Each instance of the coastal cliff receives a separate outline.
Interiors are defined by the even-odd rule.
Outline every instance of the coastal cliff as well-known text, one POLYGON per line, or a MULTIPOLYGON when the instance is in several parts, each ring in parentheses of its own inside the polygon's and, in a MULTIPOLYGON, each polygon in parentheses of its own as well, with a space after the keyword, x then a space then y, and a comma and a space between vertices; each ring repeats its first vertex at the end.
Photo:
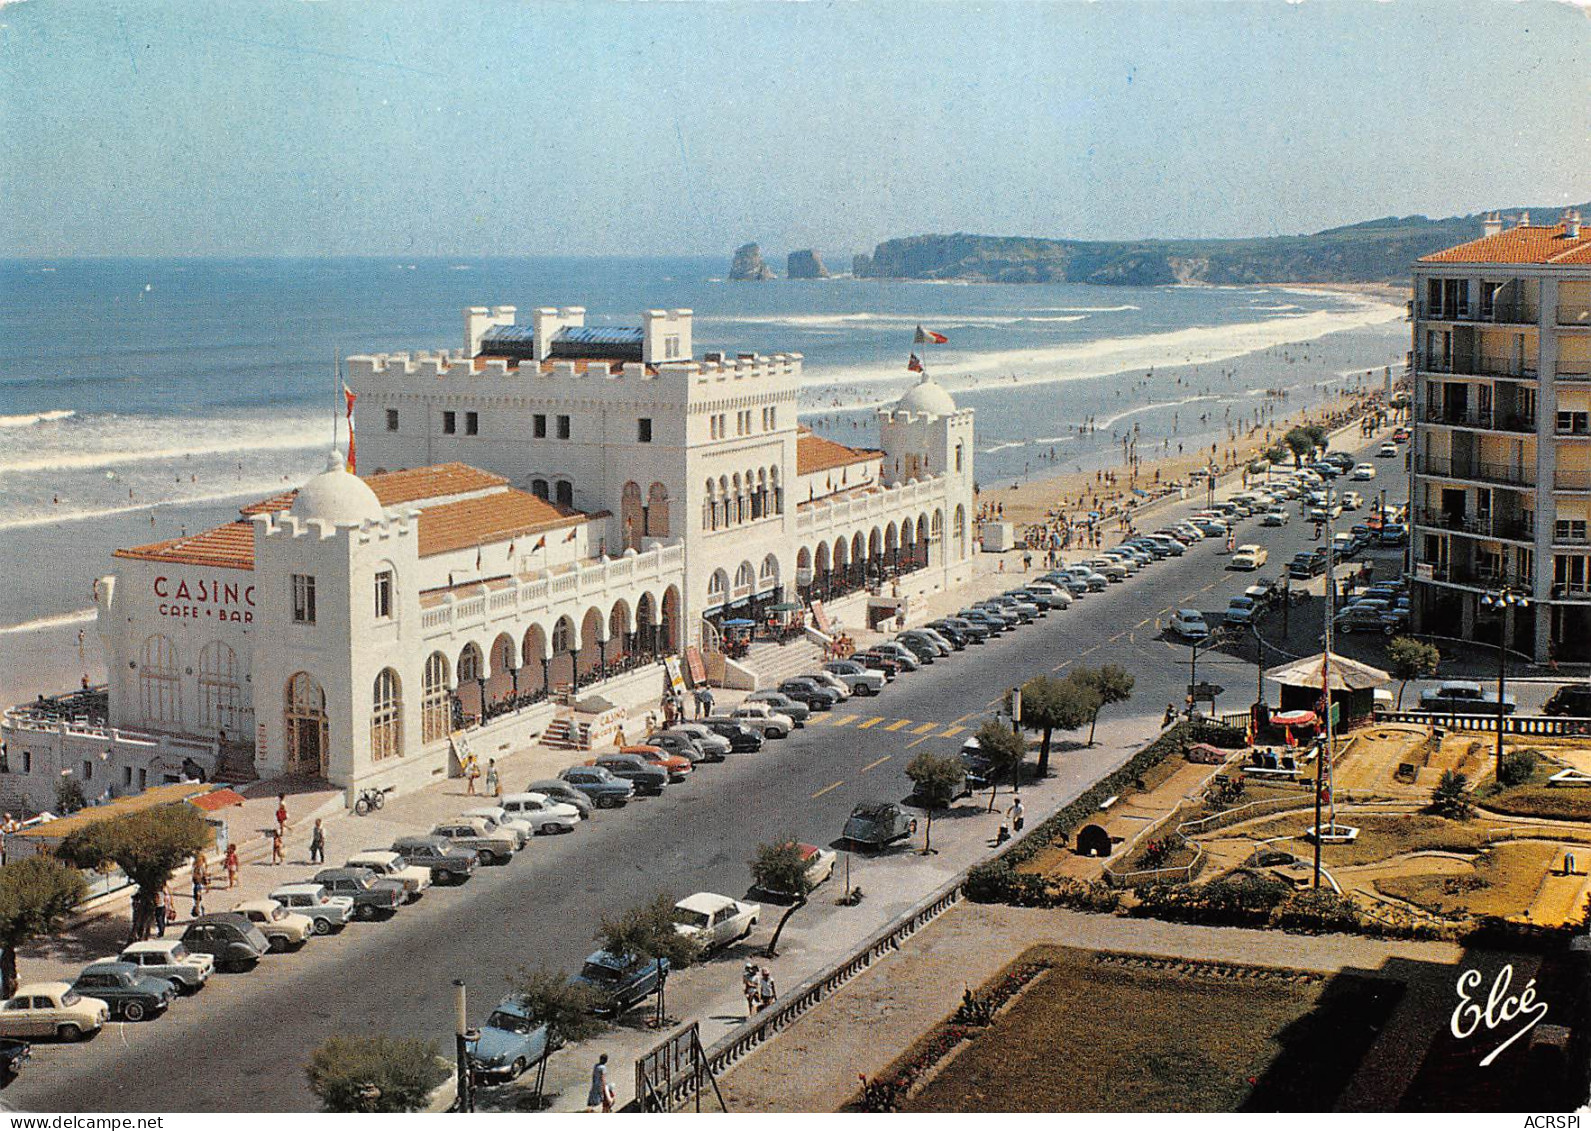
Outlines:
POLYGON ((735 251, 728 277, 732 281, 768 281, 777 277, 764 261, 758 243, 752 242, 741 246, 735 251))
MULTIPOLYGON (((1481 236, 1481 214, 1432 220, 1423 216, 1379 219, 1305 235, 1240 239, 1091 241, 972 235, 921 235, 888 240, 877 245, 872 255, 855 255, 852 272, 856 277, 957 280, 1014 283, 1070 282, 1106 285, 1225 284, 1234 285, 1297 282, 1348 283, 1407 282, 1409 265, 1419 257, 1481 236)), ((1531 209, 1538 222, 1556 222, 1558 209, 1531 209)))
POLYGON ((818 253, 811 249, 788 252, 787 261, 787 279, 825 279, 831 277, 818 253))

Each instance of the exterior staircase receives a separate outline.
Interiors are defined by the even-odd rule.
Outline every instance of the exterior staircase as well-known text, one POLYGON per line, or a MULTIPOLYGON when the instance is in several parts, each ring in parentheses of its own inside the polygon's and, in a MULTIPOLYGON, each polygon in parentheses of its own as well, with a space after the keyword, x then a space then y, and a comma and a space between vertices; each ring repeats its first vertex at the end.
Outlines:
POLYGON ((811 671, 820 666, 823 654, 822 648, 811 639, 796 639, 782 643, 769 642, 754 644, 736 663, 756 676, 756 689, 776 688, 784 679, 811 671))

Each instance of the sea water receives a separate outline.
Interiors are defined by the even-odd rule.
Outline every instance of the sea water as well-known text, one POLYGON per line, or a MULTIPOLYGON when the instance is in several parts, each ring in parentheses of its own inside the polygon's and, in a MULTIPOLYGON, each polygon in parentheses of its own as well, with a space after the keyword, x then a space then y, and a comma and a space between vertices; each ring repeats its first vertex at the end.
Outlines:
POLYGON ((1115 287, 926 283, 842 278, 753 284, 724 281, 724 259, 116 260, 0 261, 0 523, 0 700, 53 689, 67 670, 99 671, 89 598, 93 578, 111 569, 109 550, 195 531, 234 517, 240 504, 296 485, 320 468, 334 437, 344 443, 336 359, 352 354, 461 348, 464 306, 516 305, 524 321, 534 306, 585 306, 588 325, 636 325, 644 309, 688 307, 695 311, 695 351, 804 354, 803 417, 825 435, 862 445, 875 439, 871 409, 894 400, 918 377, 906 367, 913 353, 962 405, 978 409, 977 472, 985 487, 1055 470, 1098 466, 1119 457, 1121 437, 1134 433, 1144 456, 1224 442, 1229 430, 1269 404, 1280 414, 1308 407, 1349 382, 1379 383, 1382 365, 1400 364, 1408 343, 1402 308, 1359 295, 1277 287, 1115 287), (948 336, 944 345, 914 343, 918 325, 948 336), (78 630, 88 631, 81 666, 77 657, 78 630))

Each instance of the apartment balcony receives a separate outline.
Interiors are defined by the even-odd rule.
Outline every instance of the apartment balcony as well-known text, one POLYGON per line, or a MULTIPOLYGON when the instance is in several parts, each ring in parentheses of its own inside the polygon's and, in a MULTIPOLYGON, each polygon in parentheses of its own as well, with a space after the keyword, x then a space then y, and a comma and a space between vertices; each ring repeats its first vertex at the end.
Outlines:
POLYGON ((1500 517, 1489 515, 1458 515, 1434 508, 1419 508, 1416 512, 1415 522, 1418 526, 1480 537, 1528 541, 1534 541, 1534 524, 1521 519, 1500 517))
MULTIPOLYGON (((1442 563, 1429 563, 1431 571, 1430 580, 1451 584, 1470 586, 1478 588, 1498 587, 1509 582, 1508 574, 1504 570, 1483 565, 1466 565, 1444 562, 1442 563)), ((1427 563, 1416 563, 1422 565, 1427 563)))
POLYGON ((1509 359, 1491 358, 1424 356, 1416 355, 1415 367, 1424 373, 1493 378, 1510 378, 1534 380, 1539 376, 1535 362, 1526 363, 1509 359))
POLYGON ((1570 581, 1566 582, 1554 582, 1549 592, 1552 600, 1582 603, 1591 601, 1591 581, 1570 581))
POLYGON ((1490 324, 1534 324, 1538 322, 1540 312, 1537 308, 1525 303, 1491 303, 1483 302, 1477 307, 1467 304, 1421 304, 1414 308, 1414 317, 1426 321, 1472 322, 1490 324))
POLYGON ((1591 304, 1576 304, 1560 305, 1557 309, 1557 323, 1560 327, 1591 328, 1591 304))
POLYGON ((1506 431, 1532 434, 1536 432, 1536 424, 1532 418, 1518 413, 1501 413, 1489 410, 1472 409, 1461 412, 1448 410, 1438 405, 1427 404, 1424 419, 1427 423, 1492 431, 1506 431))
POLYGON ((1416 471, 1420 474, 1513 486, 1534 487, 1534 469, 1479 460, 1456 460, 1446 457, 1426 456, 1416 464, 1416 471))

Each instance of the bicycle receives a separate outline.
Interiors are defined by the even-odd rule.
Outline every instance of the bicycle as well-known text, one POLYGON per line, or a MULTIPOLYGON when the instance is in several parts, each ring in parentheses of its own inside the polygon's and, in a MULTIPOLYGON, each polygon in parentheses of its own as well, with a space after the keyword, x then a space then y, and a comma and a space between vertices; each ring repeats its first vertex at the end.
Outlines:
POLYGON ((385 794, 395 791, 395 787, 389 785, 384 787, 363 789, 360 793, 354 805, 354 812, 361 817, 367 815, 373 810, 380 810, 384 805, 385 794))

